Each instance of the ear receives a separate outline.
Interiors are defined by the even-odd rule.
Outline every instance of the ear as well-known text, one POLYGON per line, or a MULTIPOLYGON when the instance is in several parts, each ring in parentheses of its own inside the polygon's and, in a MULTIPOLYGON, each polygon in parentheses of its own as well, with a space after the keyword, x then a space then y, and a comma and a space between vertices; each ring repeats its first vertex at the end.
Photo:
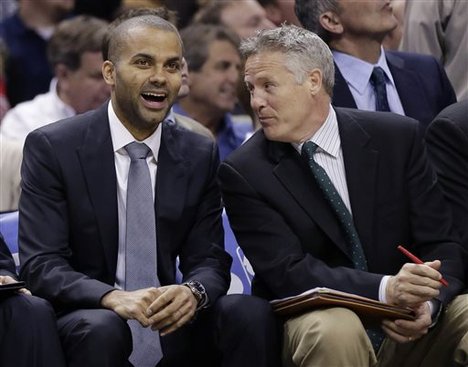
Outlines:
POLYGON ((323 76, 322 72, 321 70, 316 68, 312 70, 309 74, 308 78, 309 82, 309 89, 310 93, 312 96, 316 96, 322 89, 323 81, 322 82, 323 76))
POLYGON ((331 33, 338 34, 342 34, 343 32, 343 27, 339 17, 335 12, 329 11, 326 12, 320 15, 319 21, 322 27, 326 30, 331 33))
POLYGON ((62 81, 67 79, 70 75, 70 71, 71 72, 66 65, 60 63, 56 65, 54 69, 55 75, 56 76, 58 80, 62 81))
POLYGON ((115 83, 115 75, 114 70, 115 72, 115 68, 114 64, 111 61, 107 60, 103 62, 102 69, 102 74, 106 84, 113 86, 115 83))

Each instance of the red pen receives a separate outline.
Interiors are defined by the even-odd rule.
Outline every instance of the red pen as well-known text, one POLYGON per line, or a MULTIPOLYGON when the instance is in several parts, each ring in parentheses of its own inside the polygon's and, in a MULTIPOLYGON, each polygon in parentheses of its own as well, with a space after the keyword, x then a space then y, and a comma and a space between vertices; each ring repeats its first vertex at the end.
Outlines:
MULTIPOLYGON (((402 246, 400 244, 397 248, 412 261, 417 264, 424 264, 424 262, 409 251, 402 246)), ((443 278, 442 277, 439 281, 445 286, 448 287, 448 282, 443 278)))

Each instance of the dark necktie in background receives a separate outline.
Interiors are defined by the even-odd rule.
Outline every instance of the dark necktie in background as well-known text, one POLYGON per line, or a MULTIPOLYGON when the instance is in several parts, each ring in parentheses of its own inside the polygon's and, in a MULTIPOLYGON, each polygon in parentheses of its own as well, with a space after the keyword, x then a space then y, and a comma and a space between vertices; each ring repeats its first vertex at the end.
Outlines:
MULTIPOLYGON (((358 234, 355 228, 351 214, 347 208, 338 192, 326 172, 314 159, 314 155, 318 147, 315 143, 310 141, 303 144, 301 155, 306 160, 317 183, 328 202, 336 215, 341 226, 346 234, 348 242, 348 250, 355 268, 363 271, 367 271, 367 262, 358 234)), ((384 333, 379 329, 365 329, 376 352, 376 354, 385 337, 384 333)))
POLYGON ((377 66, 373 69, 370 79, 370 82, 374 89, 376 102, 376 111, 390 112, 387 95, 386 88, 386 79, 384 70, 381 67, 377 66))
MULTIPOLYGON (((156 227, 153 193, 149 169, 146 159, 151 149, 145 144, 134 142, 124 146, 131 160, 128 177, 126 213, 125 287, 127 291, 151 287, 156 287, 160 285, 157 273, 157 260, 156 227)), ((135 367, 154 367, 162 357, 162 351, 158 331, 152 331, 150 327, 144 329, 137 320, 128 320, 132 332, 133 344, 133 351, 129 359, 135 367)))

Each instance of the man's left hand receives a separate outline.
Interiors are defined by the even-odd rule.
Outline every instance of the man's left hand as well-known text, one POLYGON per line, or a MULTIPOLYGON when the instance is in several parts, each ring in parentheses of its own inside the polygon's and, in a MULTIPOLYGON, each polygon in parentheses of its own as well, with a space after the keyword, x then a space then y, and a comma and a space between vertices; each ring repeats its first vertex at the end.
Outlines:
POLYGON ((180 328, 192 319, 195 313, 197 306, 197 300, 189 288, 184 285, 171 285, 158 288, 163 292, 147 309, 147 316, 149 317, 149 321, 153 330, 159 330, 162 337, 180 328))
POLYGON ((399 343, 406 343, 411 342, 427 334, 429 327, 432 323, 431 312, 428 304, 426 302, 421 304, 413 309, 416 315, 415 320, 404 320, 400 319, 391 321, 392 320, 383 320, 382 327, 385 333, 392 339, 399 343))

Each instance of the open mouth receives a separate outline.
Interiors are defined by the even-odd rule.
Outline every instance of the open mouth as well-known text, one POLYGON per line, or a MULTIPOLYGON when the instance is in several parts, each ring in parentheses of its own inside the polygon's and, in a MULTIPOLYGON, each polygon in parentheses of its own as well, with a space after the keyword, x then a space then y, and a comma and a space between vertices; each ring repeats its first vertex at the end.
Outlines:
POLYGON ((164 102, 167 96, 166 93, 157 93, 146 92, 141 94, 141 96, 147 101, 152 103, 153 102, 159 103, 164 102))

